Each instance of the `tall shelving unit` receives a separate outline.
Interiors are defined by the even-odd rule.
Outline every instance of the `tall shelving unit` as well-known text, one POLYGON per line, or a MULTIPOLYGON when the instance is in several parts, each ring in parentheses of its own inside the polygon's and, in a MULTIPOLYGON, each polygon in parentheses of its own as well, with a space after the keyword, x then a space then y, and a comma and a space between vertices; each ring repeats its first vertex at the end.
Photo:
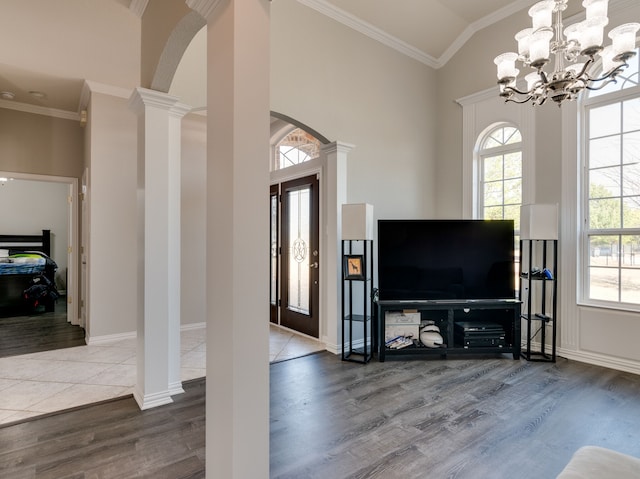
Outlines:
POLYGON ((528 361, 541 361, 556 362, 557 306, 557 259, 558 243, 556 239, 550 240, 529 239, 520 241, 521 260, 520 289, 520 299, 523 304, 521 317, 526 323, 526 330, 525 346, 521 353, 528 361), (549 338, 547 332, 548 328, 552 329, 549 338), (537 339, 538 347, 533 349, 537 339))
POLYGON ((527 361, 556 362, 556 344, 558 313, 557 304, 558 282, 558 206, 554 204, 533 204, 521 206, 520 260, 519 298, 522 302, 521 320, 525 322, 522 354, 527 361))
POLYGON ((342 276, 342 359, 348 361, 366 363, 371 360, 376 344, 376 333, 374 325, 373 294, 373 240, 342 240, 342 257, 343 261, 342 276))

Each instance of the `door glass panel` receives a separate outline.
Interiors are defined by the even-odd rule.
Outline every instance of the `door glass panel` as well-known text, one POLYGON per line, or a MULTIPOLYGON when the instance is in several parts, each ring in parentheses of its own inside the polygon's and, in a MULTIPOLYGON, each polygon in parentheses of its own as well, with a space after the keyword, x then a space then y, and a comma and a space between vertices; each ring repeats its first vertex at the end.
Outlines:
POLYGON ((288 308, 304 314, 309 314, 310 298, 309 292, 310 282, 310 267, 309 256, 310 234, 311 191, 308 186, 302 189, 288 192, 287 197, 289 207, 289 214, 287 219, 289 230, 289 242, 287 246, 289 251, 289 269, 288 288, 289 296, 288 308))
POLYGON ((270 268, 271 272, 270 279, 270 303, 275 306, 277 301, 277 262, 278 258, 277 254, 278 236, 278 227, 277 223, 278 215, 278 198, 276 194, 271 196, 270 230, 271 234, 270 259, 270 268))

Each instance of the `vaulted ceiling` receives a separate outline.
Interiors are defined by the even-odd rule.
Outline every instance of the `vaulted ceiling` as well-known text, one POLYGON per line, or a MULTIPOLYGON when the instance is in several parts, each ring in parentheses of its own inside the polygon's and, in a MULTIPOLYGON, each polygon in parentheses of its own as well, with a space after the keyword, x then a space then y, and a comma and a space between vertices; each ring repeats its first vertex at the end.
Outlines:
MULTIPOLYGON (((13 41, 20 41, 21 33, 28 29, 29 35, 23 35, 21 49, 0 58, 0 108, 20 104, 54 110, 64 116, 64 112, 77 115, 84 79, 99 81, 120 88, 131 88, 131 73, 125 70, 132 67, 114 54, 126 50, 127 31, 138 18, 133 12, 138 13, 145 0, 111 0, 88 4, 84 2, 70 2, 65 5, 82 6, 84 22, 76 22, 66 25, 55 25, 55 18, 61 8, 72 8, 47 0, 28 2, 21 0, 4 0, 3 14, 0 18, 0 39, 6 47, 12 40, 4 35, 13 35, 13 41), (64 57, 55 56, 55 48, 67 50, 64 57), (2 98, 2 92, 12 92, 16 96, 12 99, 2 98), (93 31, 103 36, 97 41, 90 40, 93 31), (45 96, 33 95, 33 91, 42 92, 45 96), (40 9, 33 13, 35 3, 40 9), (28 38, 35 39, 30 44, 28 38), (31 14, 25 13, 30 8, 31 14)), ((534 0, 297 0, 298 2, 433 68, 440 68, 477 31, 489 25, 533 4, 534 0)), ((189 81, 191 69, 197 68, 202 71, 204 40, 201 34, 188 50, 176 76, 173 93, 183 98, 181 91, 190 92, 191 98, 184 99, 186 103, 198 107, 203 106, 192 85, 181 88, 180 84, 189 81)))

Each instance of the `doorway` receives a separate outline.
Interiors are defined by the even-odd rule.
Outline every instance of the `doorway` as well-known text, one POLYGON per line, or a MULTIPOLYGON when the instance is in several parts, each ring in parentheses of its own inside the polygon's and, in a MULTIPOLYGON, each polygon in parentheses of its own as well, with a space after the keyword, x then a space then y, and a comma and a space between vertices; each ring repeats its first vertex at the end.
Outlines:
POLYGON ((76 202, 72 200, 77 196, 77 178, 48 176, 13 172, 0 172, 0 176, 5 181, 0 182, 0 203, 12 205, 0 214, 4 234, 33 234, 44 229, 51 229, 51 248, 50 255, 56 264, 54 283, 60 296, 56 301, 55 310, 42 313, 38 310, 33 315, 26 310, 16 310, 17 319, 13 320, 14 315, 5 315, 2 326, 5 342, 12 336, 10 348, 3 348, 6 356, 73 346, 84 343, 84 331, 79 323, 76 307, 77 303, 76 237, 77 231, 76 202))
POLYGON ((271 187, 271 223, 272 227, 271 268, 271 322, 313 337, 319 338, 319 282, 320 266, 319 231, 319 184, 318 175, 311 175, 280 183, 271 187))

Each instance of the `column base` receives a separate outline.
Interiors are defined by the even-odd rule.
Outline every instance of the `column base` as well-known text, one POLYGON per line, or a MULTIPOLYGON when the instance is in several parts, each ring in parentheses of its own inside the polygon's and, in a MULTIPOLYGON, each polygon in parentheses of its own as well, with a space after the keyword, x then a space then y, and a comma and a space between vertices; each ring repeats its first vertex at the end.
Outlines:
POLYGON ((170 391, 164 391, 156 393, 144 395, 138 391, 134 391, 133 395, 140 409, 144 410, 172 403, 174 401, 171 397, 170 391))

